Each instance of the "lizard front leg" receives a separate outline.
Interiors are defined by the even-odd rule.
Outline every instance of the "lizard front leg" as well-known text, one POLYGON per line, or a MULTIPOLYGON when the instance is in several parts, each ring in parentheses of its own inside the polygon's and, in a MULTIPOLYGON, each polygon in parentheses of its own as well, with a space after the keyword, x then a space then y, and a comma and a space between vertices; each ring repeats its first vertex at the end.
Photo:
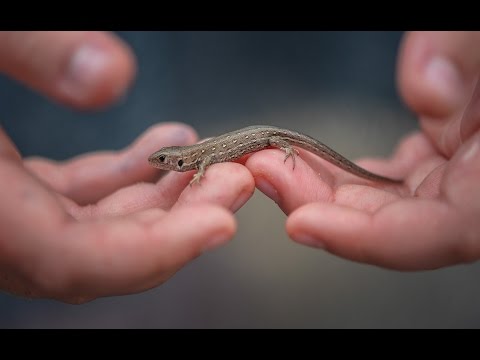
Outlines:
POLYGON ((213 163, 214 155, 208 155, 201 161, 199 163, 197 167, 198 170, 196 174, 195 174, 190 182, 190 186, 191 186, 195 183, 199 184, 200 185, 201 178, 204 177, 207 167, 213 163))

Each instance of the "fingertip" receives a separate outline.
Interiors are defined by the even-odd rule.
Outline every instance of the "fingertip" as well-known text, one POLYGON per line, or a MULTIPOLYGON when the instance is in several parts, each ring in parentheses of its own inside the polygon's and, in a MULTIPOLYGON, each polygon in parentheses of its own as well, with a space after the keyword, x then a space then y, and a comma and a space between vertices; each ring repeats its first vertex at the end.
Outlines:
POLYGON ((313 235, 310 226, 311 223, 316 221, 314 214, 316 213, 317 204, 307 204, 292 212, 287 218, 285 226, 288 236, 295 242, 309 246, 325 248, 325 246, 322 240, 318 235, 313 235))
POLYGON ((66 279, 69 285, 74 285, 75 291, 81 295, 93 292, 95 296, 132 293, 149 289, 164 282, 189 262, 200 256, 203 252, 212 250, 227 243, 234 236, 237 226, 232 214, 222 208, 211 205, 199 205, 186 208, 180 208, 167 212, 152 208, 138 213, 106 219, 73 223, 68 231, 69 240, 76 240, 66 242, 61 261, 69 271, 59 274, 60 279, 66 279))
POLYGON ((80 109, 94 109, 106 106, 123 96, 132 83, 136 73, 136 61, 133 53, 126 43, 114 34, 96 31, 12 31, 8 32, 0 32, 0 71, 16 79, 56 101, 80 109))
POLYGON ((186 187, 180 196, 175 207, 188 207, 194 204, 203 204, 208 203, 218 205, 228 209, 232 212, 236 212, 241 207, 248 201, 254 193, 255 189, 255 183, 252 175, 245 166, 234 162, 229 162, 225 163, 220 163, 209 166, 204 176, 199 182, 186 187))
POLYGON ((213 211, 214 214, 210 220, 212 228, 219 227, 213 231, 209 238, 205 241, 201 251, 211 251, 224 245, 230 241, 236 233, 237 229, 237 223, 233 215, 228 211, 220 207, 215 207, 213 211))
POLYGON ((172 247, 180 247, 186 251, 187 258, 192 258, 205 251, 210 251, 227 243, 237 231, 237 224, 233 215, 227 210, 219 206, 213 205, 194 205, 187 207, 179 207, 174 209, 163 219, 159 222, 154 230, 161 238, 168 239, 171 234, 170 240, 172 247))
POLYGON ((133 83, 136 73, 136 60, 132 51, 123 41, 111 34, 106 34, 102 32, 89 32, 84 37, 74 48, 69 57, 56 86, 58 93, 62 100, 77 108, 86 109, 96 109, 104 107, 120 99, 127 91, 133 83))
POLYGON ((469 75, 465 73, 465 67, 463 63, 465 57, 477 56, 476 54, 467 56, 461 53, 469 48, 457 46, 457 35, 452 36, 448 33, 424 32, 412 32, 407 34, 401 43, 397 66, 397 82, 399 92, 408 106, 416 113, 427 117, 442 118, 451 114, 467 101, 469 75))
POLYGON ((364 261, 365 257, 363 240, 371 219, 369 215, 358 210, 343 206, 333 204, 317 203, 311 203, 303 206, 292 213, 287 220, 286 225, 286 230, 289 237, 294 241, 300 244, 311 247, 320 248, 338 256, 358 261, 364 261))
POLYGON ((431 46, 423 34, 414 32, 408 34, 405 38, 400 51, 398 66, 398 79, 399 91, 407 105, 415 112, 423 115, 437 118, 446 116, 454 110, 459 101, 459 94, 454 92, 455 88, 458 87, 457 83, 456 70, 448 60, 438 57, 432 58, 432 51, 431 46))
POLYGON ((271 182, 267 177, 260 175, 256 176, 255 177, 255 183, 257 188, 265 195, 277 204, 281 206, 281 198, 279 193, 277 189, 271 182))
POLYGON ((143 148, 147 148, 151 151, 160 147, 167 146, 176 145, 180 146, 194 144, 198 139, 198 135, 194 128, 187 124, 178 122, 160 122, 151 126, 143 132, 133 144, 135 146, 140 146, 143 148))
POLYGON ((303 206, 297 209, 288 216, 286 223, 286 230, 287 234, 291 240, 300 245, 306 246, 315 249, 323 250, 333 254, 334 244, 332 246, 332 236, 325 235, 322 222, 319 218, 321 216, 323 205, 316 203, 311 203, 303 206))

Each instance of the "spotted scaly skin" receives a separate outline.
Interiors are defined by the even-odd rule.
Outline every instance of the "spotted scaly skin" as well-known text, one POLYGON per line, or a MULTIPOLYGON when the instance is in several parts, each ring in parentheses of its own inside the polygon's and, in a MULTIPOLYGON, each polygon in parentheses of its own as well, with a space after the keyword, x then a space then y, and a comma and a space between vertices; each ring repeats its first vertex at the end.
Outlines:
POLYGON ((333 164, 342 169, 359 177, 376 182, 380 182, 396 184, 402 183, 402 180, 394 179, 373 173, 357 165, 318 140, 303 133, 273 126, 255 125, 229 132, 193 145, 164 147, 149 156, 148 161, 155 168, 180 172, 198 170, 189 184, 199 183, 209 165, 217 163, 235 161, 247 154, 259 151, 268 148, 280 148, 286 153, 285 161, 292 156, 293 170, 295 166, 295 157, 299 153, 293 146, 306 150, 333 164))

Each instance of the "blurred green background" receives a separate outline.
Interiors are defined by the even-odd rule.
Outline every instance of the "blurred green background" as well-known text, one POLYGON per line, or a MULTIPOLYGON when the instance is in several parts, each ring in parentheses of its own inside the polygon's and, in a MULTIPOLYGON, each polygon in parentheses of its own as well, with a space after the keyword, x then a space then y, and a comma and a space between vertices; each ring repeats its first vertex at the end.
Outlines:
MULTIPOLYGON (((88 151, 123 148, 151 125, 162 121, 182 121, 196 128, 202 138, 251 124, 269 124, 283 126, 309 133, 352 159, 370 155, 388 155, 404 135, 417 128, 416 120, 398 96, 395 78, 396 59, 402 32, 118 32, 120 36, 132 46, 138 59, 139 70, 135 84, 123 100, 106 110, 93 113, 78 112, 53 103, 5 77, 0 78, 0 122, 24 155, 39 155, 57 159, 65 159, 88 151)), ((5 294, 0 295, 0 327, 91 327, 95 328, 138 327, 200 328, 316 327, 478 327, 480 323, 480 291, 476 286, 480 273, 479 264, 460 266, 430 272, 402 273, 347 261, 323 252, 296 244, 289 240, 284 229, 286 216, 267 198, 257 191, 251 201, 236 214, 240 229, 232 242, 193 261, 162 286, 140 294, 100 299, 87 304, 74 306, 46 300, 25 300, 5 294)))

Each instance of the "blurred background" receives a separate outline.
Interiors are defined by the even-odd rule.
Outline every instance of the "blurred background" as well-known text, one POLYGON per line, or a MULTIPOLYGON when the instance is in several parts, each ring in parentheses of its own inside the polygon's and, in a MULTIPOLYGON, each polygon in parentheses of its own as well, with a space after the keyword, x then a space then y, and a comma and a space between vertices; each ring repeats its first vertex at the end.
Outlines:
MULTIPOLYGON (((139 64, 137 80, 123 101, 105 110, 93 113, 76 112, 50 101, 5 77, 0 77, 0 121, 24 156, 39 155, 61 160, 89 151, 122 148, 130 143, 150 126, 162 121, 182 121, 196 128, 202 138, 251 124, 270 124, 288 127, 311 134, 350 158, 389 155, 402 137, 418 127, 415 119, 399 98, 395 80, 396 59, 402 32, 118 32, 134 50, 139 64)), ((289 240, 284 229, 286 217, 269 199, 257 191, 251 201, 236 214, 240 228, 232 242, 217 250, 202 256, 181 270, 164 285, 141 294, 100 299, 84 305, 69 305, 47 300, 27 300, 4 294, 0 294, 0 327, 44 328, 69 327, 109 328, 126 327, 195 328, 295 328, 446 327, 478 327, 480 323, 480 291, 477 286, 480 270, 479 264, 454 267, 430 272, 400 273, 344 260, 323 252, 296 244, 289 240)))

